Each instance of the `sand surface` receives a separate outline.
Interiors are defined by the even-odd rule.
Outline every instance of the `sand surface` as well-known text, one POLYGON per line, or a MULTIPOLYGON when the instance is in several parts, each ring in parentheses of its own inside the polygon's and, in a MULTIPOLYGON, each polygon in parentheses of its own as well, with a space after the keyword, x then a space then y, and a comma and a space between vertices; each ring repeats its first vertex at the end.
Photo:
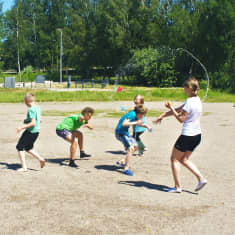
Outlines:
MULTIPOLYGON (((76 162, 80 165, 79 169, 68 168, 69 145, 55 134, 55 127, 65 117, 43 117, 40 136, 35 145, 35 149, 47 160, 46 167, 41 170, 38 161, 30 156, 26 158, 29 171, 25 173, 20 173, 15 170, 20 167, 15 146, 20 135, 15 132, 16 127, 22 124, 27 111, 27 107, 23 104, 0 104, 0 143, 1 147, 0 170, 0 234, 7 234, 150 234, 235 234, 235 109, 231 103, 210 104, 204 103, 204 114, 201 120, 203 135, 202 143, 193 154, 191 159, 199 168, 208 181, 208 185, 198 194, 193 193, 198 181, 187 169, 182 168, 181 179, 184 191, 180 194, 166 193, 167 189, 173 185, 169 159, 172 147, 181 130, 181 125, 173 117, 165 119, 160 126, 154 126, 152 133, 145 133, 142 138, 148 149, 143 159, 136 156, 132 157, 132 169, 135 175, 131 177, 123 174, 121 169, 114 164, 123 156, 123 146, 115 139, 114 129, 119 119, 111 118, 95 118, 90 121, 96 128, 92 131, 82 128, 85 138, 85 150, 93 155, 91 159, 80 160, 78 151, 76 162)), ((91 106, 97 109, 112 109, 120 111, 120 105, 132 108, 132 102, 78 102, 74 103, 41 103, 41 110, 57 110, 66 111, 79 110, 86 106, 91 106)), ((150 109, 159 109, 164 110, 162 102, 149 102, 145 105, 150 109)), ((149 117, 147 121, 151 124, 153 118, 149 117)))

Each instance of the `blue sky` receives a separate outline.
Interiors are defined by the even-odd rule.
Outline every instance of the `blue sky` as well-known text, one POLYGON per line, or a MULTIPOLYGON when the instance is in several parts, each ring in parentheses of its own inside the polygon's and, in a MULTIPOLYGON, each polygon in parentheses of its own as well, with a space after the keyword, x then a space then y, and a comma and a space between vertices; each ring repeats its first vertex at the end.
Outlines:
POLYGON ((5 11, 11 8, 14 2, 14 0, 1 0, 2 3, 3 1, 3 11, 5 11))

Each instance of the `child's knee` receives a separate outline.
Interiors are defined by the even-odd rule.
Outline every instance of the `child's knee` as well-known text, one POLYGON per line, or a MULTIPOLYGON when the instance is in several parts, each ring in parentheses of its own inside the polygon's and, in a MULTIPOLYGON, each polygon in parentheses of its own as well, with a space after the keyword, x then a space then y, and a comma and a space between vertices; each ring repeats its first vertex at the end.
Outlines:
POLYGON ((79 131, 74 131, 73 134, 73 136, 79 138, 83 137, 83 133, 79 131))
POLYGON ((137 147, 131 146, 128 148, 128 152, 130 153, 134 153, 135 152, 135 148, 137 147))

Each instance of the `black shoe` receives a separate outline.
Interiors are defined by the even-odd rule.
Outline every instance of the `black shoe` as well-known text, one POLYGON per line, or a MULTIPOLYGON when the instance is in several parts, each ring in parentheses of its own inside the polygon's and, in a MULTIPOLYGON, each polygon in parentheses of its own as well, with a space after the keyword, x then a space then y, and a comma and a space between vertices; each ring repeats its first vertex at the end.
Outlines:
POLYGON ((69 165, 71 167, 78 168, 78 165, 73 161, 75 160, 70 160, 69 165))
POLYGON ((91 155, 84 153, 86 152, 81 152, 80 154, 80 158, 92 157, 91 156, 91 155))

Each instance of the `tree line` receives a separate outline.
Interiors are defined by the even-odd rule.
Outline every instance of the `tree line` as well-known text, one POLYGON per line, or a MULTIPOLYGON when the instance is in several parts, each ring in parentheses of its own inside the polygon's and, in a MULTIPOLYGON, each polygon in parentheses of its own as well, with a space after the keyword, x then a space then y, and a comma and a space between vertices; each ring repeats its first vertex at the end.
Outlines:
MULTIPOLYGON (((153 55, 158 53, 146 53, 146 49, 160 52, 159 48, 185 48, 198 57, 208 70, 212 81, 212 86, 216 88, 230 88, 235 86, 235 0, 55 0, 15 0, 13 7, 5 13, 0 6, 0 70, 12 69, 21 70, 30 65, 35 69, 43 69, 50 72, 58 72, 60 56, 60 33, 63 32, 63 67, 75 69, 77 73, 88 77, 93 68, 112 68, 113 73, 126 66, 131 61, 138 63, 138 52, 144 67, 148 66, 142 55, 153 55)), ((174 76, 174 83, 170 82, 165 83, 173 86, 180 79, 176 74, 200 73, 199 66, 184 54, 175 62, 178 66, 176 71, 170 71, 170 76, 174 76)), ((136 77, 139 84, 148 84, 148 79, 152 79, 150 74, 144 79, 136 77)), ((172 58, 166 64, 172 65, 172 58)), ((168 68, 165 64, 161 69, 168 68)), ((198 75, 203 78, 203 73, 198 75)), ((153 80, 157 80, 156 74, 153 80)), ((162 73, 167 76, 168 72, 162 73)))

